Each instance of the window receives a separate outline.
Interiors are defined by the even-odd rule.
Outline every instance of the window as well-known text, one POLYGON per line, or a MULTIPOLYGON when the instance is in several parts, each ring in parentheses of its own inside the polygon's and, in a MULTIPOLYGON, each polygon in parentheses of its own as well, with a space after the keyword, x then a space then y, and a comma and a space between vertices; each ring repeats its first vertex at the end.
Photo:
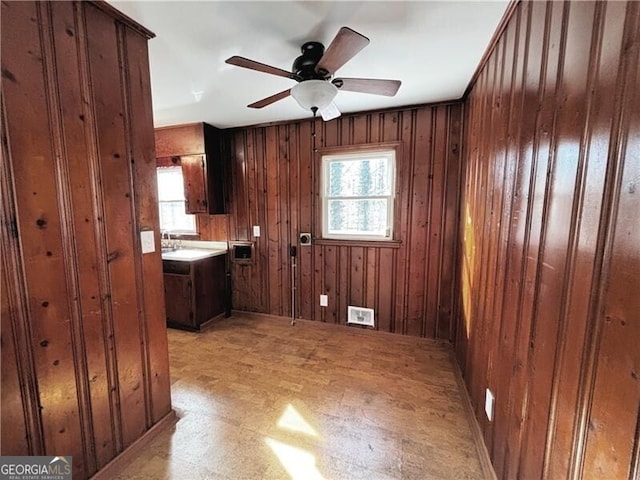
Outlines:
POLYGON ((195 215, 185 214, 185 203, 184 184, 181 166, 157 167, 158 192, 160 219, 160 227, 162 231, 168 231, 174 233, 178 233, 193 234, 197 233, 196 226, 195 215))
POLYGON ((322 232, 324 238, 333 239, 362 240, 393 240, 393 221, 395 181, 395 150, 383 150, 344 154, 331 154, 322 156, 322 232))

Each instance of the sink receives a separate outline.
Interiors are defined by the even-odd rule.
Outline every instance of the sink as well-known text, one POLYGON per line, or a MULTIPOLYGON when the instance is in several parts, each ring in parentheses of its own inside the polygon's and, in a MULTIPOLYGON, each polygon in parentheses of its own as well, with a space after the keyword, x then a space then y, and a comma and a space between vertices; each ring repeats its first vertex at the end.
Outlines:
POLYGON ((222 250, 218 251, 219 250, 191 249, 178 249, 176 250, 162 253, 162 259, 167 260, 174 260, 191 261, 213 256, 219 255, 226 252, 222 250))
POLYGON ((207 250, 197 249, 179 249, 174 251, 165 252, 164 251, 162 255, 163 259, 168 259, 195 260, 206 257, 211 255, 211 252, 207 250))
POLYGON ((168 252, 172 252, 176 250, 176 248, 174 247, 162 247, 161 251, 163 254, 168 252))

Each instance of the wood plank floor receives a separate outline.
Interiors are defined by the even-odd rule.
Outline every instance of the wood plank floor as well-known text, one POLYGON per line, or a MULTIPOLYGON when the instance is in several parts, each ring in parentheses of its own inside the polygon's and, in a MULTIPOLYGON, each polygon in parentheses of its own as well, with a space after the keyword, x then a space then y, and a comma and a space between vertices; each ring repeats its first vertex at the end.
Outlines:
POLYGON ((301 320, 292 328, 288 319, 250 314, 235 313, 203 333, 169 330, 173 406, 179 418, 175 427, 162 433, 118 475, 119 479, 364 479, 370 480, 403 479, 479 479, 484 478, 452 362, 449 346, 431 341, 301 320))

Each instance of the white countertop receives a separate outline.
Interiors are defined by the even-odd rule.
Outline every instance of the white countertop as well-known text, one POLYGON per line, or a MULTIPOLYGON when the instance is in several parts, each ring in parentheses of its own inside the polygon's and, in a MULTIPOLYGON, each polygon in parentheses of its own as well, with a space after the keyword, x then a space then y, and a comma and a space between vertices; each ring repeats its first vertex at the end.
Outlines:
POLYGON ((210 257, 222 255, 227 253, 227 246, 226 242, 194 241, 182 241, 182 247, 175 250, 164 252, 162 254, 162 260, 182 261, 187 262, 194 261, 210 257))

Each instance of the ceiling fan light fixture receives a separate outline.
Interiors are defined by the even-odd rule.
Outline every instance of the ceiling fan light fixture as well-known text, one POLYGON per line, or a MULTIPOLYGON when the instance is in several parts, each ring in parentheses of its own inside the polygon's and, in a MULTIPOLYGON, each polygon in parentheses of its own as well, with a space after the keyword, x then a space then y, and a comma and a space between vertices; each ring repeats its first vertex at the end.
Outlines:
POLYGON ((328 106, 336 96, 338 91, 337 87, 330 82, 323 80, 317 80, 313 79, 300 82, 291 88, 291 95, 303 109, 310 110, 315 107, 320 110, 328 106))

